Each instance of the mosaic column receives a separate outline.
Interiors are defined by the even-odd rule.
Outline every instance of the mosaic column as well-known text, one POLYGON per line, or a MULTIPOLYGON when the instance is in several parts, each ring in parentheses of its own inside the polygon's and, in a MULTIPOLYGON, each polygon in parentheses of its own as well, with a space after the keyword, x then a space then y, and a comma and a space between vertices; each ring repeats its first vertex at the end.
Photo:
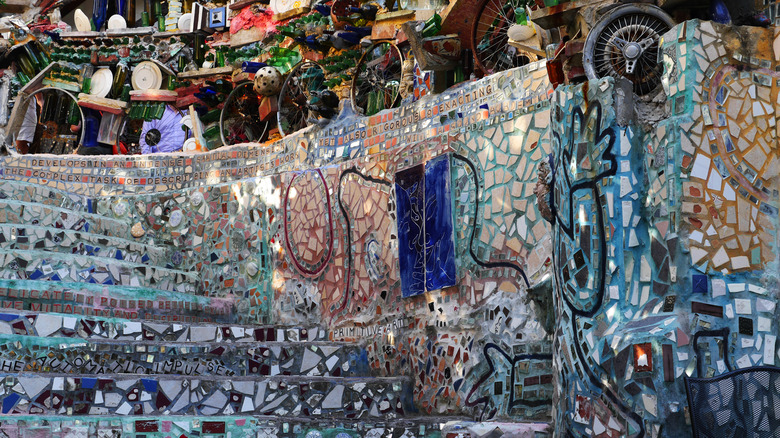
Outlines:
POLYGON ((663 39, 665 118, 659 122, 644 122, 620 128, 615 120, 612 79, 559 88, 553 96, 551 132, 553 150, 549 166, 541 166, 538 196, 554 227, 554 294, 557 322, 554 355, 557 381, 555 407, 556 436, 629 437, 691 436, 696 429, 722 429, 732 436, 778 436, 780 424, 772 406, 778 382, 777 364, 776 316, 778 221, 777 64, 767 43, 773 39, 773 30, 721 26, 691 20, 672 29, 663 39))

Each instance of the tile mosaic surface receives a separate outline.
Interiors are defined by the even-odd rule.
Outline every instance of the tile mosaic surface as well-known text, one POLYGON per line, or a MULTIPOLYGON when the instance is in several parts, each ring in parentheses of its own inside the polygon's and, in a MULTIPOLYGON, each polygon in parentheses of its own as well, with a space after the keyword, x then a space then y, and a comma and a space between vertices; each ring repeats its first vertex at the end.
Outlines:
MULTIPOLYGON (((203 154, 107 158, 27 156, 0 157, 0 292, 3 377, 0 428, 14 437, 23 429, 54 435, 82 434, 168 436, 199 433, 268 436, 440 436, 438 416, 529 423, 516 433, 536 433, 536 421, 554 421, 557 436, 632 437, 691 436, 685 377, 709 378, 733 369, 776 365, 778 178, 777 116, 779 79, 772 51, 773 30, 725 27, 691 20, 666 33, 662 47, 668 117, 654 124, 619 126, 616 120, 613 82, 606 80, 551 90, 543 62, 496 74, 367 118, 345 117, 265 145, 244 144, 203 154), (724 330, 724 337, 693 338, 703 330, 724 330)), ((452 426, 447 437, 485 436, 482 426, 452 426)))
POLYGON ((572 433, 593 436, 691 436, 690 418, 703 419, 707 429, 722 428, 767 437, 776 432, 772 402, 757 402, 751 412, 766 419, 761 426, 735 407, 750 395, 728 391, 739 383, 726 376, 720 387, 708 386, 708 403, 687 406, 685 382, 686 377, 709 379, 732 370, 777 364, 776 325, 778 190, 777 98, 779 78, 767 41, 771 41, 772 29, 726 27, 706 22, 688 21, 666 33, 662 49, 665 66, 664 87, 671 116, 644 130, 637 126, 617 127, 612 104, 612 83, 604 81, 560 89, 555 92, 552 125, 554 158, 551 204, 554 210, 556 333, 555 369, 560 378, 554 406, 556 421, 572 433), (697 372, 697 357, 703 366, 697 372))
MULTIPOLYGON (((540 419, 547 415, 552 386, 548 371, 551 355, 533 303, 525 303, 521 291, 540 282, 551 267, 549 230, 534 209, 535 166, 549 151, 550 142, 543 137, 549 118, 547 71, 535 64, 435 95, 426 96, 411 105, 364 119, 345 118, 320 131, 306 131, 267 146, 241 145, 203 155, 89 158, 7 157, 2 165, 7 203, 27 203, 45 222, 34 223, 11 216, 5 218, 6 242, 0 242, 5 257, 21 258, 16 252, 37 248, 42 256, 7 271, 6 307, 15 311, 66 314, 70 329, 55 329, 45 336, 72 333, 84 324, 101 327, 113 318, 187 324, 217 323, 323 325, 332 340, 367 341, 367 361, 373 374, 389 376, 414 373, 414 400, 425 414, 474 414, 485 419, 516 414, 540 419), (402 300, 403 270, 396 261, 401 242, 411 242, 397 231, 402 218, 395 175, 417 166, 426 172, 419 185, 421 199, 416 251, 420 260, 418 297, 402 300), (509 378, 510 364, 487 365, 485 353, 521 358, 524 387, 506 383, 506 390, 495 393, 496 383, 483 377, 498 368, 509 378), (468 313, 483 314, 490 324, 480 329, 468 313), (523 337, 510 332, 528 329, 523 337), (527 396, 532 403, 516 403, 527 396)), ((181 330, 161 328, 149 339, 179 342, 181 330)), ((20 317, 9 333, 36 336, 38 332, 20 317)), ((132 369, 148 351, 120 359, 132 369)), ((213 348, 204 345, 186 355, 208 357, 213 348)), ((12 354, 31 354, 29 339, 12 354)), ((90 343, 75 352, 109 347, 90 343)), ((238 361, 222 365, 241 374, 238 361)), ((212 333, 193 324, 189 331, 212 333)), ((202 342, 221 342, 205 334, 202 342)), ((104 339, 82 333, 82 339, 104 339)))

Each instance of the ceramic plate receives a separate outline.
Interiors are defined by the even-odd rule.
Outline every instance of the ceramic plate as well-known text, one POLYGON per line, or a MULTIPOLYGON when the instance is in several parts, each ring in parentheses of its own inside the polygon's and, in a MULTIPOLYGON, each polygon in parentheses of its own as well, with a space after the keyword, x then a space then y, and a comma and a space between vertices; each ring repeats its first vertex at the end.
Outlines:
POLYGON ((107 28, 112 30, 123 29, 127 28, 126 20, 121 15, 115 14, 110 17, 108 21, 107 28))
POLYGON ((190 31, 190 28, 192 20, 192 13, 184 13, 178 20, 178 29, 181 31, 190 31))
POLYGON ((186 152, 196 152, 197 150, 197 143, 195 139, 193 138, 189 138, 184 142, 183 147, 183 151, 186 152))
POLYGON ((84 32, 91 31, 91 24, 90 20, 86 14, 80 9, 76 9, 74 12, 74 20, 77 31, 84 32))
POLYGON ((109 93, 111 89, 113 81, 113 75, 110 69, 106 68, 99 68, 93 75, 91 79, 91 85, 90 94, 99 97, 106 97, 109 93))
POLYGON ((192 120, 190 116, 191 115, 185 115, 180 122, 182 126, 189 128, 187 129, 192 129, 192 120))
POLYGON ((132 85, 135 90, 140 90, 159 89, 162 84, 163 77, 160 69, 157 65, 150 61, 145 61, 138 64, 133 71, 131 78, 132 85))

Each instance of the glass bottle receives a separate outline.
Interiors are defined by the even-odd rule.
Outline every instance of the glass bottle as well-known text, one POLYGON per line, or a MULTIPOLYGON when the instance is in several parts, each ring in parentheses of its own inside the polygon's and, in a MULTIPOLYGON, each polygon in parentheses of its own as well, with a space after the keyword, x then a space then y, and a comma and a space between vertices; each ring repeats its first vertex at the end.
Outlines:
POLYGON ((19 51, 17 58, 17 63, 20 69, 27 77, 31 78, 35 76, 35 69, 33 64, 28 55, 25 51, 19 51))
POLYGON ((127 102, 130 100, 130 92, 132 88, 130 84, 124 84, 123 87, 121 98, 122 101, 127 102))
POLYGON ((43 69, 51 63, 51 59, 49 51, 43 46, 39 40, 36 40, 33 42, 37 50, 38 56, 39 54, 39 58, 43 63, 43 69))
POLYGON ((158 120, 162 118, 164 114, 166 105, 162 102, 158 102, 155 108, 155 110, 153 118, 157 120, 158 120))
POLYGON ((194 48, 194 60, 196 64, 200 69, 205 59, 205 52, 204 48, 205 42, 204 36, 200 34, 195 35, 194 48))
POLYGON ((67 118, 68 124, 73 125, 78 125, 80 121, 81 116, 79 110, 79 106, 75 100, 71 100, 71 103, 67 118))
POLYGON ((117 64, 114 74, 112 86, 111 91, 111 97, 115 99, 119 99, 121 97, 125 82, 127 78, 128 72, 128 68, 126 64, 122 62, 117 64))
POLYGON ((441 29, 441 24, 442 22, 441 17, 438 13, 434 13, 434 14, 430 19, 426 21, 421 33, 423 37, 428 37, 435 36, 441 29))
POLYGON ((106 20, 107 10, 108 4, 108 0, 94 0, 93 6, 93 10, 92 21, 94 25, 95 29, 93 30, 99 31, 102 27, 106 20))

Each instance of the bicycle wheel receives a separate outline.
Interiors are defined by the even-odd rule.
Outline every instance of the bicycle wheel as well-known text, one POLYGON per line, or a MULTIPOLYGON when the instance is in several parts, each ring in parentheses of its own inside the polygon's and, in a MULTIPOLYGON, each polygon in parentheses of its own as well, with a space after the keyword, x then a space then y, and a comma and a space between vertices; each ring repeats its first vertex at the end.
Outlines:
POLYGON ((277 118, 278 122, 278 129, 283 137, 306 127, 317 120, 317 116, 312 112, 311 97, 327 89, 325 83, 325 72, 319 64, 305 60, 292 69, 283 83, 279 97, 277 118))
POLYGON ((269 122, 260 120, 259 109, 262 98, 253 89, 253 83, 249 81, 238 84, 228 96, 220 113, 220 134, 223 145, 231 145, 241 143, 262 141, 268 130, 269 122))
POLYGON ((588 34, 584 47, 583 66, 589 79, 595 79, 611 76, 617 78, 622 77, 631 81, 634 86, 634 93, 641 96, 652 92, 659 86, 663 72, 663 66, 658 60, 659 41, 662 35, 674 26, 674 21, 660 8, 650 5, 635 6, 631 5, 623 5, 610 10, 588 34))
POLYGON ((516 9, 522 7, 523 0, 486 0, 473 24, 471 37, 475 63, 479 70, 487 75, 528 64, 535 56, 524 53, 509 44, 509 39, 507 33, 509 29, 515 22, 516 9))
POLYGON ((85 117, 76 97, 71 93, 62 89, 51 87, 44 87, 33 92, 28 96, 19 99, 17 103, 19 110, 15 115, 16 119, 10 121, 8 137, 14 140, 10 144, 11 148, 16 149, 16 140, 24 140, 29 143, 29 149, 25 151, 16 151, 21 153, 40 154, 46 153, 60 155, 74 153, 84 140, 85 135, 84 126, 85 117))
POLYGON ((395 107, 399 102, 400 88, 403 70, 403 57, 397 46, 388 42, 380 42, 374 44, 364 53, 356 67, 352 82, 351 97, 353 108, 357 113, 367 116, 375 114, 382 110, 395 107))

